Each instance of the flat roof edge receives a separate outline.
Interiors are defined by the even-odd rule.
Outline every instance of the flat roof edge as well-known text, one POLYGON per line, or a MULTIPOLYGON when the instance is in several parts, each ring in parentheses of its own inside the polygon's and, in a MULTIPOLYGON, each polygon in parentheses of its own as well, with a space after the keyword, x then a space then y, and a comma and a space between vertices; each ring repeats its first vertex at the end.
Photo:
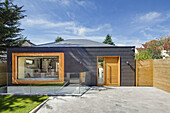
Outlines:
POLYGON ((82 47, 76 47, 72 46, 74 47, 9 47, 6 49, 17 48, 135 48, 135 46, 96 46, 82 47))

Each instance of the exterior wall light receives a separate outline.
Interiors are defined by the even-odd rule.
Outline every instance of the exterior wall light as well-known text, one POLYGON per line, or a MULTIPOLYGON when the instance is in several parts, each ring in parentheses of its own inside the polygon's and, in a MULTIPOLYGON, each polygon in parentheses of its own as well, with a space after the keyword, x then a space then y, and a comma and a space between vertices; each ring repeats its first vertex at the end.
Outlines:
POLYGON ((127 60, 126 63, 127 64, 129 65, 129 62, 127 60))

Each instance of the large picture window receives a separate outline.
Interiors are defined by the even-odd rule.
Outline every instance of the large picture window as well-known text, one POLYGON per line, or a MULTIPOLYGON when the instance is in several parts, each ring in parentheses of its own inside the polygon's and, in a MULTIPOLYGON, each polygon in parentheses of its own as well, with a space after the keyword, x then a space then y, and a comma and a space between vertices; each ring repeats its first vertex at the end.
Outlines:
POLYGON ((59 56, 55 56, 49 57, 51 56, 42 57, 44 56, 40 57, 39 56, 33 57, 24 57, 20 56, 22 57, 18 57, 18 79, 21 80, 59 80, 59 56))
POLYGON ((23 83, 43 83, 60 82, 64 82, 64 53, 12 53, 12 82, 16 84, 23 83))

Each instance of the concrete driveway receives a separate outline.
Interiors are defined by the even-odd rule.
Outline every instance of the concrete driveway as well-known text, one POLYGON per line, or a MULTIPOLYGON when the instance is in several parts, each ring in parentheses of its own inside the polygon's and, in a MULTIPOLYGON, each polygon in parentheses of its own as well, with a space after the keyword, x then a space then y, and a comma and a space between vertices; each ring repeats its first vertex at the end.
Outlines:
POLYGON ((80 97, 70 96, 56 96, 54 97, 41 107, 37 112, 38 113, 170 113, 170 93, 165 92, 161 90, 151 87, 126 87, 108 88, 92 87, 87 93, 80 97))

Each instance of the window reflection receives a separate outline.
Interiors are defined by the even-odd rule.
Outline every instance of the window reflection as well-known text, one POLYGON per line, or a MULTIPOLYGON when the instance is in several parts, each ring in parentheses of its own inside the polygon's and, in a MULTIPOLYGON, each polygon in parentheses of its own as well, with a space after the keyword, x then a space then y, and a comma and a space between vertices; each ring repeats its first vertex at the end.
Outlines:
POLYGON ((42 57, 36 56, 38 57, 18 57, 18 79, 22 79, 35 80, 59 80, 59 56, 52 57, 46 56, 48 57, 42 57))
POLYGON ((99 85, 103 85, 103 57, 99 57, 98 60, 98 83, 99 85))

